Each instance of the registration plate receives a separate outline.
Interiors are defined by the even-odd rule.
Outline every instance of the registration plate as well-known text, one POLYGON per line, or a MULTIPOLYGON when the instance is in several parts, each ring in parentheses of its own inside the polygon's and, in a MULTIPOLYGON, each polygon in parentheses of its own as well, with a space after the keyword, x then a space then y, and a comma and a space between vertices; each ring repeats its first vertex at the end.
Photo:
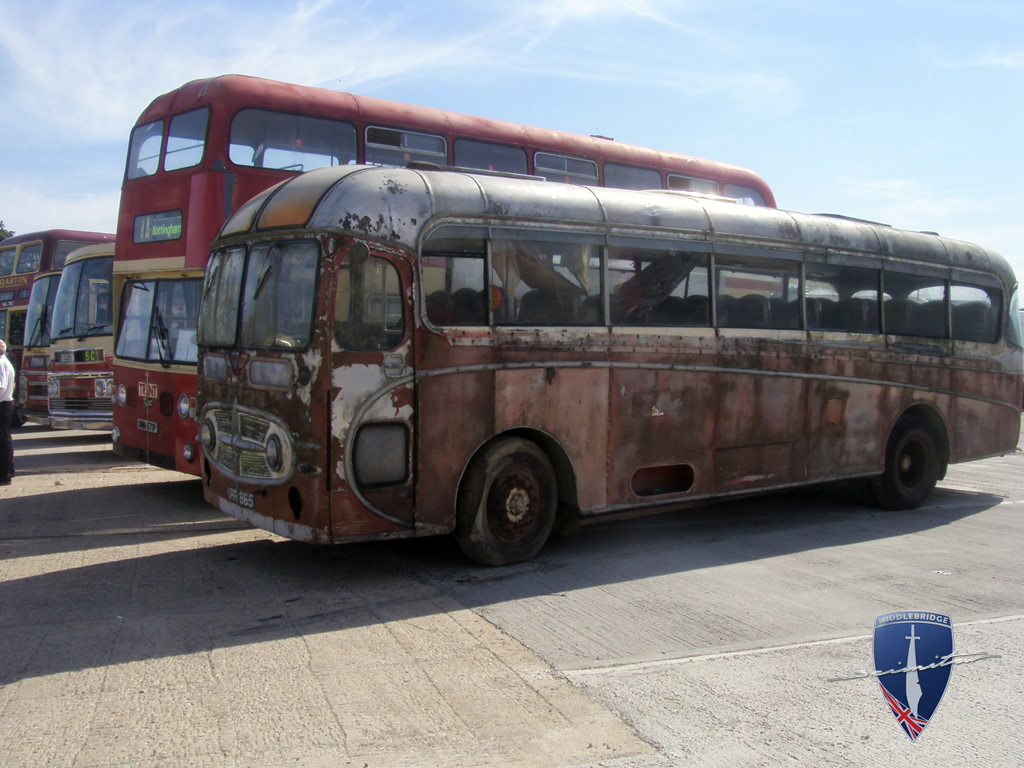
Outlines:
POLYGON ((227 488, 227 496, 229 501, 250 509, 254 508, 254 494, 250 492, 242 491, 236 488, 227 488))
POLYGON ((158 396, 158 388, 156 384, 145 382, 139 382, 138 387, 138 394, 140 398, 155 400, 158 396))
POLYGON ((140 431, 156 434, 158 433, 158 425, 156 422, 140 419, 139 418, 137 425, 140 431))

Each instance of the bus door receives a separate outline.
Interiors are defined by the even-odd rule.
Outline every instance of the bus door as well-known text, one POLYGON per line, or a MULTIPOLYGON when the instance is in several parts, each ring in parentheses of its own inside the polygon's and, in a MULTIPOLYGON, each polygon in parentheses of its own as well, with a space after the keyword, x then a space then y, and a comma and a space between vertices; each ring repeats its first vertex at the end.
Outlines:
POLYGON ((365 244, 357 241, 338 260, 333 323, 334 336, 331 355, 330 452, 331 527, 334 536, 368 535, 410 529, 414 521, 414 495, 413 458, 415 409, 413 378, 414 362, 412 305, 405 297, 411 294, 413 268, 404 260, 373 255, 365 244), (375 514, 366 516, 366 507, 375 514))

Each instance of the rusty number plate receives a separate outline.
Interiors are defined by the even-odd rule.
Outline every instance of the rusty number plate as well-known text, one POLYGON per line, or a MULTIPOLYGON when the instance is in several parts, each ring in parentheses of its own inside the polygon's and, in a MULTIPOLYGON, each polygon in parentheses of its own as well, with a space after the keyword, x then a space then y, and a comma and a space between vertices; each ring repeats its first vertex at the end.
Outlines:
POLYGON ((157 399, 159 394, 157 385, 155 384, 144 382, 139 382, 138 387, 138 393, 139 397, 153 400, 157 399))

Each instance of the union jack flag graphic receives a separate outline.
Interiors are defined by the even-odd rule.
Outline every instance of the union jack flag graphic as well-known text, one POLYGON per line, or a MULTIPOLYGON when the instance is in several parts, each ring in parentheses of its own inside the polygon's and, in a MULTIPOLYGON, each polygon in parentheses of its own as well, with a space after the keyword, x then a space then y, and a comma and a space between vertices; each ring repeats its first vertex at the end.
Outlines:
POLYGON ((886 690, 884 686, 881 686, 884 695, 898 722, 913 742, 921 735, 923 729, 928 722, 926 718, 918 717, 914 716, 909 707, 905 708, 899 701, 886 690))

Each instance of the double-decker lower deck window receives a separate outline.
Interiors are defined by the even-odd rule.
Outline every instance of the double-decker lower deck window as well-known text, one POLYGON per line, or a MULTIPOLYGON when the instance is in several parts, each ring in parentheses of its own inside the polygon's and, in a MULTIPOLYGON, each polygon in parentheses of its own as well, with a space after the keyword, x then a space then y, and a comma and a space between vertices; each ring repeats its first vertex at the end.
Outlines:
POLYGON ((157 362, 167 365, 173 363, 195 363, 197 359, 196 326, 202 282, 198 279, 129 281, 122 294, 121 320, 115 348, 117 357, 157 362))

